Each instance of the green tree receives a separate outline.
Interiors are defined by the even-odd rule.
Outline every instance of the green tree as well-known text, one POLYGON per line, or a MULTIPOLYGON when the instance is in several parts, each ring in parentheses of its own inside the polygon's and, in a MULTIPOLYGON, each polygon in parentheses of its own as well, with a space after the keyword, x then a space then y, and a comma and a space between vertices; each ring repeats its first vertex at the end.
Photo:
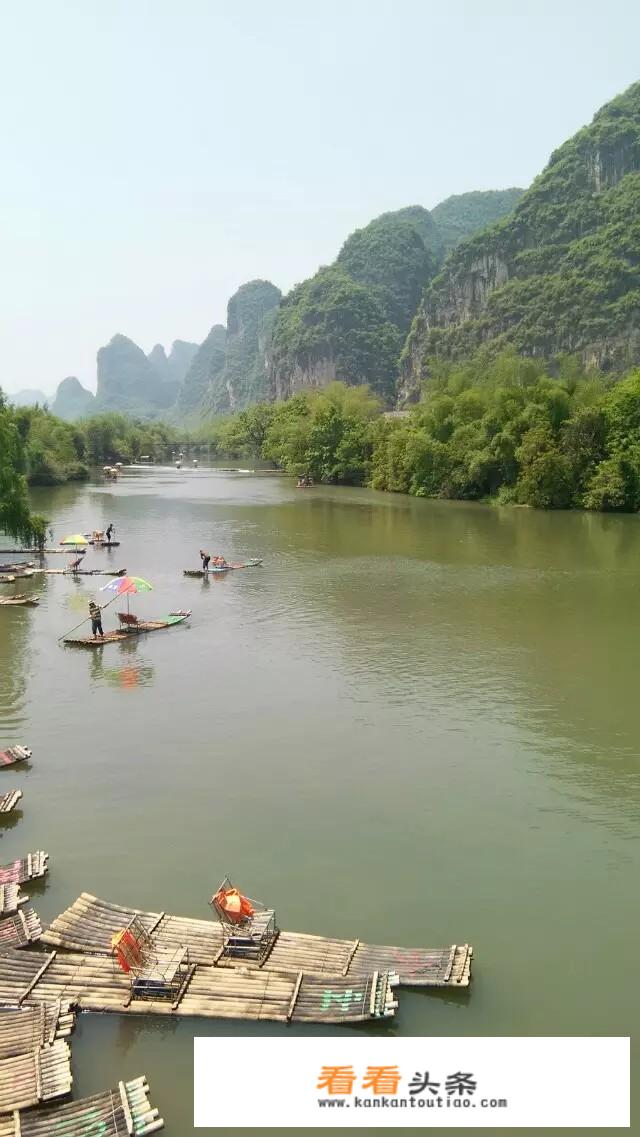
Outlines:
POLYGON ((8 535, 29 545, 33 543, 43 546, 46 530, 46 522, 44 518, 32 514, 29 505, 25 475, 26 461, 23 442, 13 413, 6 405, 0 391, 0 530, 8 535))

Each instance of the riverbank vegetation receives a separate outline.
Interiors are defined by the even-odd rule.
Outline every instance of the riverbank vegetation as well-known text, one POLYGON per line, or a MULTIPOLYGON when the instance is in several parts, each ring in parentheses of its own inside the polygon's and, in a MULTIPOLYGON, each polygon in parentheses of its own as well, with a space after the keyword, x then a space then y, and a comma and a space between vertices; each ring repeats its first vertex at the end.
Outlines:
POLYGON ((349 388, 338 382, 318 392, 302 392, 286 402, 249 408, 232 418, 212 424, 205 432, 220 455, 265 457, 292 474, 307 473, 318 481, 359 485, 417 496, 486 501, 549 508, 637 511, 640 507, 640 370, 632 371, 617 383, 585 370, 571 357, 558 361, 554 377, 548 374, 544 363, 507 351, 492 360, 481 352, 468 364, 435 366, 420 403, 403 416, 383 415, 381 404, 366 388, 349 388))
POLYGON ((26 457, 24 445, 15 420, 15 414, 5 405, 0 392, 0 532, 25 543, 27 546, 44 544, 46 524, 44 519, 31 513, 29 505, 26 475, 26 457))
POLYGON ((174 451, 192 443, 188 431, 159 422, 141 422, 119 413, 108 413, 94 416, 72 423, 60 419, 41 406, 11 408, 3 405, 4 421, 12 425, 19 437, 21 448, 21 471, 29 485, 56 485, 88 478, 91 467, 104 463, 137 461, 141 455, 148 455, 155 461, 167 460, 174 451))
POLYGON ((573 508, 632 512, 640 509, 640 370, 633 370, 617 382, 585 369, 571 356, 557 361, 552 376, 542 361, 521 357, 512 349, 492 358, 481 351, 467 364, 434 363, 420 402, 403 415, 385 414, 382 401, 366 387, 352 387, 336 382, 320 390, 300 392, 284 402, 256 404, 234 415, 209 419, 191 433, 159 422, 141 423, 116 413, 94 416, 74 424, 65 423, 41 408, 2 408, 7 453, 13 453, 18 477, 32 484, 51 484, 88 476, 89 467, 115 461, 129 462, 148 454, 154 461, 166 461, 179 449, 189 449, 213 459, 263 459, 293 475, 307 474, 318 482, 363 486, 417 496, 497 502, 544 508, 573 508))

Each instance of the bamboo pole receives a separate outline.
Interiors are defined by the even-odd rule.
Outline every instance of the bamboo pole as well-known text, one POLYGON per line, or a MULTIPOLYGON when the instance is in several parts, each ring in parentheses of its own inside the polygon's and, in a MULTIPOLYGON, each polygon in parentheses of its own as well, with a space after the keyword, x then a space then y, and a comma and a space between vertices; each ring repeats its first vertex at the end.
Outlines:
MULTIPOLYGON (((88 615, 76 626, 59 637, 58 638, 57 643, 69 636, 80 627, 91 619, 91 615, 88 615)), ((104 605, 99 607, 101 612, 104 610, 120 596, 117 592, 113 598, 104 605)))

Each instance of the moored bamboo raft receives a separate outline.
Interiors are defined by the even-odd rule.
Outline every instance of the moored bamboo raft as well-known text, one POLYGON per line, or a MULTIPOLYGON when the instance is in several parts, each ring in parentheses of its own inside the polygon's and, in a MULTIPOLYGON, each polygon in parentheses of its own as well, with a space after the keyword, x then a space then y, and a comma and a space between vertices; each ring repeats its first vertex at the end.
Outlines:
POLYGON ((0 796, 0 814, 9 813, 13 810, 23 796, 22 790, 17 789, 0 796))
POLYGON ((10 884, 0 884, 0 916, 5 916, 17 912, 19 907, 27 901, 28 897, 21 893, 19 885, 14 883, 10 884))
POLYGON ((143 1076, 127 1083, 120 1082, 116 1088, 75 1101, 51 1106, 24 1113, 16 1111, 11 1115, 0 1119, 0 1137, 99 1137, 145 1137, 162 1129, 164 1122, 156 1108, 152 1108, 149 1099, 149 1086, 143 1076))
MULTIPOLYGON (((470 981, 472 949, 468 944, 432 949, 369 945, 356 940, 333 939, 315 935, 280 931, 262 969, 297 972, 319 977, 368 975, 377 970, 398 972, 401 985, 428 987, 467 987, 470 981)), ((112 935, 126 925, 137 914, 161 950, 167 950, 185 945, 192 961, 210 965, 214 959, 218 968, 260 968, 259 962, 246 959, 239 960, 220 956, 223 940, 222 926, 215 921, 185 918, 154 912, 146 912, 105 902, 90 894, 84 892, 69 908, 54 920, 43 936, 43 941, 50 945, 76 951, 109 954, 112 935)))
POLYGON ((45 575, 63 575, 76 576, 80 575, 118 577, 126 575, 126 568, 121 568, 117 570, 87 569, 50 569, 42 570, 45 575))
POLYGON ((23 948, 36 941, 41 937, 42 929, 39 918, 32 908, 21 908, 13 915, 0 919, 0 951, 23 948))
POLYGON ((46 1046, 0 1060, 0 1113, 22 1110, 70 1093, 72 1082, 69 1045, 62 1038, 46 1046))
POLYGON ((320 978, 293 972, 221 969, 211 965, 192 965, 189 980, 176 1000, 133 998, 130 979, 109 957, 76 953, 29 953, 30 967, 24 968, 19 952, 0 952, 0 1004, 11 1006, 61 1000, 73 1004, 80 1010, 131 1014, 168 1015, 288 1022, 349 1023, 377 1020, 394 1015, 397 1005, 393 993, 398 977, 386 972, 359 978, 357 982, 345 977, 320 978), (32 960, 41 960, 39 971, 33 972, 32 960))
POLYGON ((0 597, 0 606, 37 606, 39 603, 39 596, 24 594, 17 594, 11 597, 0 597))
POLYGON ((75 1021, 75 1014, 68 1004, 56 1003, 42 1003, 0 1011, 0 1060, 26 1053, 50 1045, 58 1039, 66 1038, 71 1034, 75 1021))
POLYGON ((42 850, 30 853, 8 864, 0 867, 0 884, 14 883, 19 884, 43 876, 48 870, 48 854, 42 850))
POLYGON ((32 749, 20 745, 16 745, 0 751, 0 766, 12 765, 21 761, 25 761, 30 759, 32 755, 32 749))

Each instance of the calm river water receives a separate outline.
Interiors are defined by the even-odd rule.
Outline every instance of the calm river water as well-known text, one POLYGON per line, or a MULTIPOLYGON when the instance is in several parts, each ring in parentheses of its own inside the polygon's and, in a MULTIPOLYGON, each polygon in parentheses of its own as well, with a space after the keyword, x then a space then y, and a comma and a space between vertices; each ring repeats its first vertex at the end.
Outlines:
MULTIPOLYGON (((5 609, 0 619, 0 745, 22 740, 35 750, 30 770, 0 774, 4 789, 23 786, 23 814, 0 830, 0 861, 42 847, 52 858, 47 887, 30 891, 44 922, 86 890, 119 903, 207 918, 210 893, 227 872, 250 893, 275 906, 282 927, 377 942, 435 946, 471 942, 476 968, 468 995, 402 992, 398 1017, 379 1029, 410 1035, 628 1034, 638 1021, 640 735, 638 683, 640 652, 640 524, 636 518, 544 513, 415 500, 359 490, 323 488, 298 493, 287 478, 203 470, 127 471, 117 485, 74 486, 33 492, 34 506, 50 518, 55 537, 115 523, 120 550, 87 552, 86 566, 109 563, 151 580, 155 591, 135 599, 136 612, 161 615, 178 606, 194 609, 190 625, 93 653, 58 646, 56 639, 80 620, 100 580, 42 577, 27 586, 43 595, 39 609, 5 609), (264 557, 264 567, 207 581, 183 578, 183 567, 199 567, 199 547, 235 557, 264 557)), ((81 1016, 73 1041, 74 1091, 80 1096, 145 1072, 170 1137, 191 1135, 191 1059, 193 1034, 280 1034, 277 1025, 81 1016)))

